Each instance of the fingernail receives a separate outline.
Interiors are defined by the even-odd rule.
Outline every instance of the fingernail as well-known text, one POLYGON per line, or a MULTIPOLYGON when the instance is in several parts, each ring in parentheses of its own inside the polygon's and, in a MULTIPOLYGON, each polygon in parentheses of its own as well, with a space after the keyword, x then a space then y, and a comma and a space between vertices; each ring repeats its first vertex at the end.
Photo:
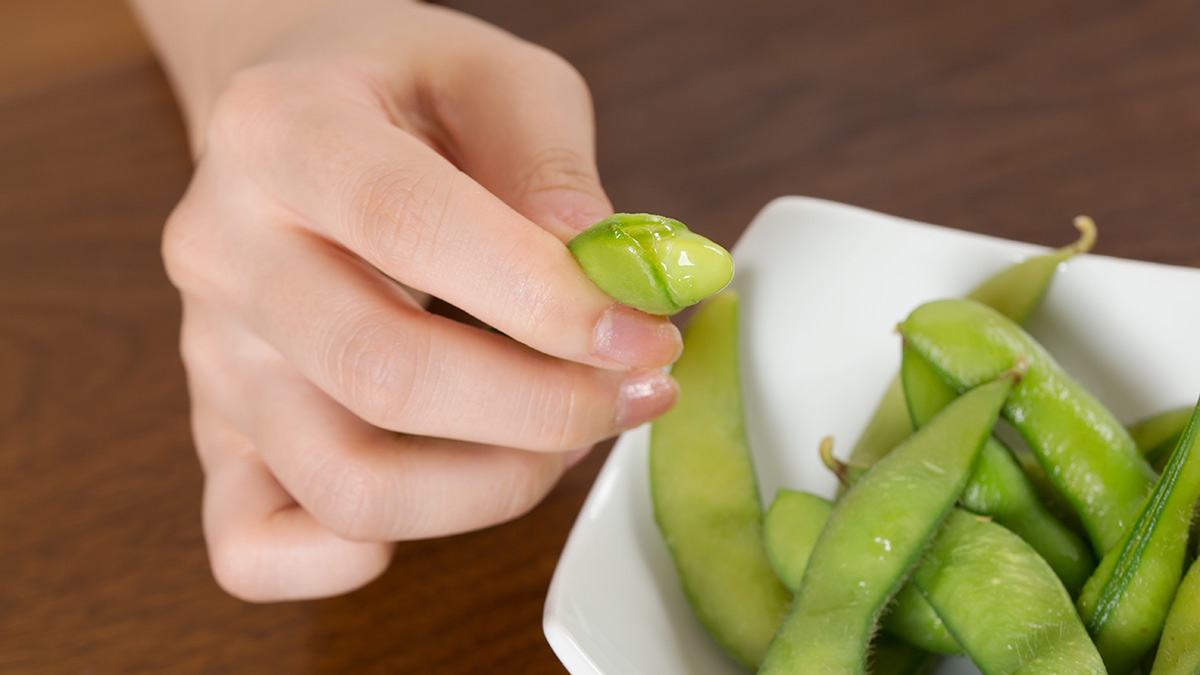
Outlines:
POLYGON ((627 376, 621 383, 617 411, 617 427, 623 430, 635 427, 660 416, 672 407, 678 395, 678 386, 668 374, 656 369, 648 369, 635 372, 627 376))
POLYGON ((624 305, 612 305, 604 314, 594 329, 593 344, 593 354, 620 364, 633 367, 651 367, 668 365, 677 359, 682 349, 682 342, 679 330, 667 319, 651 316, 624 305))

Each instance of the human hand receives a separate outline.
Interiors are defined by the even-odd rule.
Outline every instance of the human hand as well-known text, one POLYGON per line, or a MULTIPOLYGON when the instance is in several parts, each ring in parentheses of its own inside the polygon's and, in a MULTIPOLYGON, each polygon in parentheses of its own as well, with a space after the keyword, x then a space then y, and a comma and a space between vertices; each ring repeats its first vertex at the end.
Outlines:
MULTIPOLYGON (((674 403, 675 384, 657 368, 673 361, 681 346, 672 324, 616 304, 589 282, 562 243, 611 211, 595 171, 590 100, 579 74, 555 56, 467 16, 425 5, 364 0, 311 6, 284 29, 256 31, 255 26, 279 26, 267 16, 241 23, 234 42, 222 66, 208 71, 200 47, 172 60, 170 45, 161 45, 188 115, 199 162, 187 193, 168 221, 163 244, 166 269, 183 297, 182 351, 189 378, 195 441, 205 474, 203 525, 215 577, 232 595, 258 601, 327 596, 357 588, 385 570, 395 541, 451 534, 488 526, 521 515, 545 496, 569 463, 598 440, 656 417, 674 403), (505 334, 479 330, 426 312, 407 288, 442 298, 505 334)), ((140 7, 152 28, 163 17, 147 3, 140 7)))

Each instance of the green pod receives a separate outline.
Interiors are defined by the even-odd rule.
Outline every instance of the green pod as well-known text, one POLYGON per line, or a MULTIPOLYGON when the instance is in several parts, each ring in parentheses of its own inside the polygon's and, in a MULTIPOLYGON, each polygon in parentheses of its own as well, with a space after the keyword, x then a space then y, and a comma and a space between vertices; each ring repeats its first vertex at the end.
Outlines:
POLYGON ((763 515, 755 471, 746 438, 738 360, 737 295, 728 292, 710 300, 698 309, 684 335, 684 352, 671 371, 681 390, 675 407, 652 424, 650 443, 650 487, 656 521, 675 563, 682 586, 695 614, 708 633, 735 659, 748 667, 756 666, 788 609, 791 594, 777 578, 767 558, 763 537, 763 515))
POLYGON ((1200 562, 1194 562, 1178 587, 1166 618, 1161 637, 1150 675, 1200 675, 1200 562))
POLYGON ((1115 547, 1138 512, 1156 475, 1137 449, 1127 431, 1106 408, 1058 365, 1050 354, 1014 322, 988 307, 972 301, 942 300, 921 305, 899 327, 902 337, 954 387, 962 391, 994 378, 1019 357, 1028 359, 1028 370, 1004 407, 1003 415, 1019 431, 1053 483, 1079 514, 1095 551, 1102 555, 1115 547))
POLYGON ((1075 610, 1071 598, 1048 565, 1024 540, 991 520, 955 509, 914 572, 912 580, 938 612, 963 649, 984 675, 1106 675, 1104 664, 1075 610))
POLYGON ((868 466, 872 465, 911 435, 913 431, 912 423, 906 407, 902 383, 898 374, 889 384, 862 433, 851 450, 850 457, 851 462, 868 466))
MULTIPOLYGON (((1127 428, 1138 449, 1157 472, 1161 472, 1192 414, 1192 407, 1184 407, 1163 412, 1138 421, 1127 428)), ((1039 498, 1051 513, 1073 531, 1081 533, 1085 532, 1078 516, 1054 485, 1050 481, 1045 472, 1030 452, 1013 453, 1024 472, 1036 490, 1039 498)))
MULTIPOLYGON (((764 522, 764 536, 770 561, 780 579, 794 593, 798 590, 813 546, 833 507, 830 501, 807 492, 785 489, 780 489, 767 511, 764 522)), ((949 634, 940 618, 914 588, 907 584, 897 594, 881 621, 881 627, 884 632, 924 651, 946 654, 960 654, 961 650, 949 634)))
POLYGON ((939 656, 928 653, 901 640, 887 635, 880 635, 874 639, 868 661, 868 672, 883 675, 929 675, 938 664, 939 656))
POLYGON ((944 622, 934 609, 911 583, 907 583, 898 590, 880 619, 880 626, 882 631, 924 651, 944 655, 961 655, 963 651, 949 631, 944 622))
POLYGON ((1122 539, 1101 561, 1096 571, 1086 584, 1078 602, 1079 611, 1112 675, 1123 675, 1132 671, 1157 641, 1183 572, 1193 511, 1200 494, 1200 409, 1198 405, 1165 469, 1122 539))
POLYGON ((1183 407, 1163 412, 1138 421, 1128 427, 1131 436, 1141 452, 1154 467, 1161 472, 1178 442, 1193 413, 1193 407, 1183 407))
MULTIPOLYGON (((1082 235, 1075 242, 1042 255, 1032 257, 1008 267, 990 277, 968 294, 968 298, 992 307, 1014 321, 1022 323, 1041 301, 1059 265, 1074 256, 1091 250, 1096 240, 1096 227, 1089 217, 1080 216, 1073 222, 1082 235)), ((851 462, 871 465, 912 433, 913 427, 905 405, 903 389, 898 375, 892 380, 851 452, 850 457, 851 462)))
POLYGON ((1076 217, 1073 224, 1080 232, 1080 238, 1069 245, 1040 256, 1036 256, 1003 270, 987 280, 967 295, 967 299, 989 306, 1017 323, 1022 323, 1040 303, 1059 265, 1076 255, 1090 251, 1094 245, 1097 235, 1095 223, 1087 215, 1076 217))
POLYGON ((1084 538, 1088 535, 1078 514, 1070 503, 1051 481, 1033 453, 1026 448, 1010 448, 1018 464, 1035 490, 1040 501, 1052 515, 1074 532, 1084 538))
POLYGON ((799 588, 811 551, 820 532, 832 511, 832 502, 822 497, 806 492, 788 489, 780 489, 767 510, 764 521, 764 535, 769 561, 782 583, 794 594, 799 588))
POLYGON ((651 314, 664 315, 674 314, 717 293, 727 286, 733 275, 732 257, 722 247, 703 237, 690 231, 680 221, 648 214, 615 214, 579 234, 568 243, 568 247, 590 279, 608 295, 622 303, 651 314))
MULTIPOLYGON (((1054 517, 1041 502, 1036 490, 1009 449, 993 436, 987 440, 974 470, 959 500, 963 507, 977 514, 990 517, 1025 540, 1048 562, 1072 597, 1076 596, 1095 567, 1095 560, 1086 542, 1054 517)), ((913 424, 919 428, 957 397, 957 393, 942 378, 914 349, 906 345, 903 349, 901 375, 913 424)))
POLYGON ((896 593, 959 496, 985 439, 990 435, 998 411, 1011 390, 1016 372, 966 393, 871 468, 837 504, 814 546, 791 610, 765 655, 760 673, 864 673, 870 637, 888 600, 896 593))

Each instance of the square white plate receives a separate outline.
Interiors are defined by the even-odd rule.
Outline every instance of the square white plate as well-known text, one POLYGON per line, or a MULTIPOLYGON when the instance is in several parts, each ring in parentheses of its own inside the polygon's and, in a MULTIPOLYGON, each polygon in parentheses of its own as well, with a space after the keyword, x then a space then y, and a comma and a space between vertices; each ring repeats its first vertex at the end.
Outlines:
MULTIPOLYGON (((759 213, 734 250, 737 271, 732 287, 741 292, 741 355, 749 434, 764 500, 784 485, 831 496, 835 483, 816 455, 820 438, 833 433, 841 457, 849 451, 899 364, 899 341, 893 327, 921 302, 942 297, 960 297, 993 273, 1044 248, 927 225, 826 201, 789 197, 773 201, 759 213)), ((713 644, 692 616, 654 522, 647 477, 647 426, 621 436, 587 499, 558 564, 545 606, 544 631, 554 651, 573 675, 735 675, 745 672, 713 644)), ((1170 407, 1192 404, 1200 392, 1200 271, 1089 255, 1064 264, 1040 308, 1026 324, 1068 370, 1127 423, 1170 407)), ((980 672, 966 660, 945 660, 938 675, 966 675, 980 672)), ((1062 223, 1061 238, 1065 245, 1077 236, 1069 223, 1062 223)))

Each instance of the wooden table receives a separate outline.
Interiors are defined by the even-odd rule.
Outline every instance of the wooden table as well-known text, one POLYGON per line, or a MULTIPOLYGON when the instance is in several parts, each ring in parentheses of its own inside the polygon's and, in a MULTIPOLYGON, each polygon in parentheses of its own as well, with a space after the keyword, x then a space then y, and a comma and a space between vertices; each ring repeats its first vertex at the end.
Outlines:
MULTIPOLYGON (((226 597, 210 579, 199 524, 201 475, 190 444, 184 378, 175 349, 179 305, 158 261, 158 228, 187 183, 191 165, 168 85, 120 6, 109 0, 78 14, 62 0, 42 4, 2 1, 0 79, 0 671, 5 673, 250 672, 277 673, 562 673, 541 632, 541 607, 557 556, 605 453, 599 451, 568 476, 537 511, 511 524, 462 537, 401 544, 390 572, 347 598, 256 607, 226 597)), ((670 213, 729 245, 764 202, 783 193, 824 197, 962 229, 1053 245, 1071 238, 1069 218, 1086 211, 1101 225, 1100 253, 1185 265, 1200 266, 1200 8, 1187 2, 894 3, 615 0, 595 3, 465 0, 451 3, 562 53, 580 68, 595 90, 601 171, 617 208, 670 213)))

